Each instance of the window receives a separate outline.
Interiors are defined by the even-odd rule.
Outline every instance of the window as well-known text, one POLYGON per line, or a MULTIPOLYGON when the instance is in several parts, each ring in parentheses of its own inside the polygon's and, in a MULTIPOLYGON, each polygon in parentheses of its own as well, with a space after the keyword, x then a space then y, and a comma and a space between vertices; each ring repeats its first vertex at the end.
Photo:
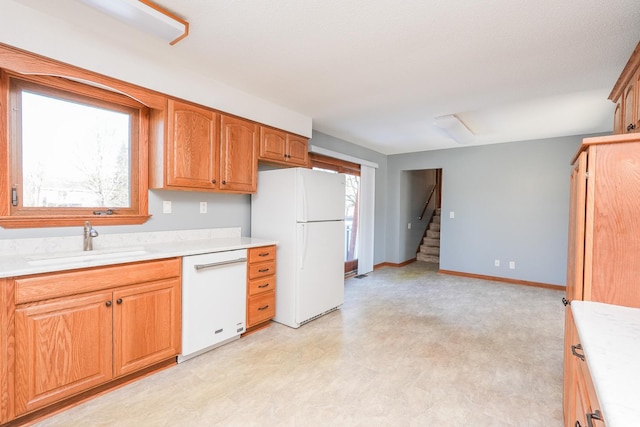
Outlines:
POLYGON ((80 225, 86 220, 101 224, 131 224, 142 223, 148 218, 147 203, 146 152, 142 149, 145 145, 148 112, 144 105, 120 93, 61 78, 37 76, 24 77, 4 72, 3 86, 9 95, 9 135, 8 184, 10 194, 0 202, 0 225, 7 227, 24 227, 80 225))

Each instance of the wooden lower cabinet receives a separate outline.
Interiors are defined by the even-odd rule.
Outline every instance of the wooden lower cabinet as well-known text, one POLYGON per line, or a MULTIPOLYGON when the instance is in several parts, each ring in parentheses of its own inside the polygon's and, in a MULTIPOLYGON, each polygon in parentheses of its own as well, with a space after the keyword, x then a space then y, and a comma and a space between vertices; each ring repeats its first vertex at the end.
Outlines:
POLYGON ((87 296, 61 298, 51 302, 17 309, 15 314, 16 336, 15 406, 17 415, 37 409, 105 382, 112 378, 112 309, 105 304, 111 300, 111 293, 98 293, 87 296))
POLYGON ((7 411, 6 420, 24 415, 98 387, 102 389, 111 382, 125 381, 137 372, 158 364, 165 364, 180 353, 181 335, 181 262, 179 258, 165 260, 135 263, 66 272, 46 274, 13 279, 19 301, 22 294, 28 302, 15 305, 15 334, 13 338, 15 349, 13 372, 13 409, 7 411), (39 288, 44 296, 41 301, 31 295, 39 288), (106 287, 98 290, 100 283, 95 281, 96 277, 102 277, 106 287), (60 296, 61 289, 72 289, 73 294, 60 296), (76 292, 85 285, 89 292, 76 292))
POLYGON ((117 377, 131 373, 150 365, 174 356, 180 352, 181 332, 181 312, 180 279, 175 278, 154 283, 131 287, 116 291, 113 295, 114 307, 114 333, 113 337, 114 345, 114 375, 117 377))
POLYGON ((252 248, 248 250, 247 295, 247 332, 266 326, 267 322, 271 320, 275 315, 276 269, 276 245, 272 246, 252 248))
POLYGON ((567 338, 565 353, 565 427, 605 427, 604 415, 602 414, 591 376, 586 361, 586 357, 581 347, 579 337, 569 308, 566 325, 568 329, 566 333, 567 338))

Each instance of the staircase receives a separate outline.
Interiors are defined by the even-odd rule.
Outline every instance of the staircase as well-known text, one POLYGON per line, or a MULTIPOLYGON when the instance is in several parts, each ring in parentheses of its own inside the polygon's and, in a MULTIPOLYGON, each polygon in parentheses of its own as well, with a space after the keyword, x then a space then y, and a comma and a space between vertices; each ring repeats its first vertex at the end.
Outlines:
POLYGON ((439 263, 440 243, 440 229, 441 209, 436 209, 436 210, 427 229, 426 234, 420 247, 420 249, 417 255, 417 260, 432 263, 439 263))

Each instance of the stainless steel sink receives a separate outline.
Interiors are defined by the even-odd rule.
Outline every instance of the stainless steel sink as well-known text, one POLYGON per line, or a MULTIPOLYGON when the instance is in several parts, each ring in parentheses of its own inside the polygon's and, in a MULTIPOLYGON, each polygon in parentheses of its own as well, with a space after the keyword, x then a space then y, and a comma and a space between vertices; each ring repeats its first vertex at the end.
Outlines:
POLYGON ((110 249, 90 251, 84 251, 60 253, 51 253, 31 256, 27 257, 27 264, 34 266, 41 266, 61 264, 78 263, 100 260, 110 260, 148 254, 150 252, 142 248, 131 248, 127 249, 110 249))

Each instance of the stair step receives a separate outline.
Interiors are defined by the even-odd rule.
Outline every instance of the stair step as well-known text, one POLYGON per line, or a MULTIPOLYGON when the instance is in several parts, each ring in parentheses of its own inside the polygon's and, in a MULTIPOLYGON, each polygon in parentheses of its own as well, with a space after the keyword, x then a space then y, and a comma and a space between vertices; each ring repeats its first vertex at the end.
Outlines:
POLYGON ((439 255, 439 247, 427 246, 421 245, 420 248, 420 252, 427 255, 439 255))
POLYGON ((439 257, 434 255, 427 255, 422 253, 418 253, 416 259, 419 261, 434 263, 439 263, 439 257))
POLYGON ((423 245, 426 246, 438 247, 440 246, 440 242, 439 238, 435 238, 425 237, 423 240, 423 245))
POLYGON ((437 208, 435 211, 436 215, 440 215, 441 213, 441 208, 437 208))
POLYGON ((438 216, 433 216, 431 222, 434 223, 438 223, 438 225, 441 221, 441 216, 437 215, 438 216))
POLYGON ((427 231, 427 238, 435 238, 439 239, 440 237, 440 231, 428 230, 427 231))
POLYGON ((432 223, 430 223, 429 226, 429 230, 438 231, 440 231, 440 224, 432 223))

